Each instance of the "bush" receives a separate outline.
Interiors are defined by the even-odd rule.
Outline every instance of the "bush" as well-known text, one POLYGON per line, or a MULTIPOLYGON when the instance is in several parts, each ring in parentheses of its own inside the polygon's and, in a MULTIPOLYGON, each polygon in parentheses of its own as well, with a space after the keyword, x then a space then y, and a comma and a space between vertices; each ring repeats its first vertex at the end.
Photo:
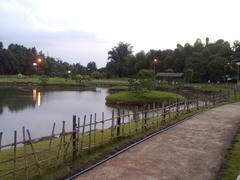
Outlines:
POLYGON ((129 91, 136 93, 139 93, 142 89, 140 81, 136 79, 130 79, 128 80, 129 84, 128 87, 129 85, 129 91))
POLYGON ((101 79, 103 77, 102 73, 98 71, 94 71, 91 75, 92 78, 97 79, 101 79))
POLYGON ((154 80, 152 79, 141 79, 140 81, 142 89, 143 88, 149 90, 153 90, 154 88, 154 80))
POLYGON ((49 80, 48 76, 44 75, 43 75, 39 77, 40 83, 40 84, 44 84, 42 85, 47 84, 48 79, 49 80))
POLYGON ((77 84, 81 84, 84 79, 82 75, 79 74, 74 76, 74 80, 75 80, 77 84))
POLYGON ((137 78, 146 79, 154 79, 154 71, 149 69, 143 69, 139 71, 137 75, 139 77, 137 78))

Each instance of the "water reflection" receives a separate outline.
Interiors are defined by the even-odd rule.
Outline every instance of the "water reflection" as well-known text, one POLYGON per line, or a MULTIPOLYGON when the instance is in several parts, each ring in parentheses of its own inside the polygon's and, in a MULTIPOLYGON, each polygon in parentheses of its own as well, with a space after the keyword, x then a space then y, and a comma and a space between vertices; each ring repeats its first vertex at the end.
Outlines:
MULTIPOLYGON (((96 113, 98 120, 102 118, 102 113, 103 111, 106 119, 111 117, 112 108, 105 106, 105 98, 108 94, 107 89, 99 88, 95 91, 55 90, 48 90, 40 88, 29 89, 17 88, 0 88, 0 132, 3 132, 3 143, 8 143, 13 141, 13 134, 14 130, 18 130, 18 134, 22 134, 21 130, 23 125, 27 129, 29 129, 33 137, 39 137, 47 135, 50 135, 52 128, 53 123, 56 122, 56 132, 61 132, 62 120, 66 121, 66 130, 71 130, 72 126, 72 115, 76 115, 81 118, 81 123, 85 114, 89 118, 90 114, 96 113)), ((22 139, 22 137, 18 137, 18 139, 22 139)))
POLYGON ((30 107, 34 108, 36 103, 32 100, 31 90, 30 89, 14 88, 0 88, 0 116, 3 112, 4 107, 8 108, 11 112, 17 112, 26 108, 30 107))
POLYGON ((37 92, 37 89, 33 89, 33 101, 38 103, 37 104, 39 107, 41 104, 41 92, 39 89, 37 92))

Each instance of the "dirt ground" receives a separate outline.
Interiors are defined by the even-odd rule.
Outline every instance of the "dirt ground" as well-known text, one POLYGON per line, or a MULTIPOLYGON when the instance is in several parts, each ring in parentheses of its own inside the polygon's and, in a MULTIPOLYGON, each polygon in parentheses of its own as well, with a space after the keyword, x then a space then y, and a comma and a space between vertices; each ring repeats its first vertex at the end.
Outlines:
POLYGON ((157 179, 170 180, 207 180, 212 178, 218 171, 222 162, 227 149, 230 145, 232 139, 240 123, 240 103, 236 103, 215 108, 197 115, 167 131, 151 138, 101 165, 86 173, 78 177, 77 179, 87 179, 92 180, 97 179, 120 180, 135 180, 153 180, 157 179))

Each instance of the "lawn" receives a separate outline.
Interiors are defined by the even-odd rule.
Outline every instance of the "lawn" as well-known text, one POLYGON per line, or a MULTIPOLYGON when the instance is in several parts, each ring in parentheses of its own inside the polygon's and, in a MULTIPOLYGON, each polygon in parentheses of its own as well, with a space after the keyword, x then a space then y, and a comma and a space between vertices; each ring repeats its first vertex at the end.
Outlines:
POLYGON ((223 180, 232 180, 237 178, 237 177, 240 173, 240 140, 240 131, 239 131, 235 139, 235 141, 233 145, 230 149, 227 156, 227 160, 225 165, 226 169, 223 170, 222 179, 223 180))
MULTIPOLYGON (((89 81, 84 81, 80 84, 79 84, 74 80, 70 78, 66 79, 61 77, 50 77, 46 82, 45 86, 46 85, 75 85, 80 86, 78 85, 91 86, 125 86, 129 83, 128 82, 126 78, 110 79, 92 79, 89 81)), ((28 83, 41 84, 41 76, 34 75, 30 76, 23 76, 20 78, 16 75, 11 75, 7 76, 1 75, 0 78, 0 83, 28 83)))
POLYGON ((145 91, 137 93, 132 92, 128 91, 124 91, 116 93, 111 94, 108 96, 106 98, 107 103, 112 104, 122 104, 137 105, 151 103, 173 102, 180 101, 184 99, 184 97, 178 94, 169 92, 160 91, 156 91, 152 90, 153 91, 145 91))

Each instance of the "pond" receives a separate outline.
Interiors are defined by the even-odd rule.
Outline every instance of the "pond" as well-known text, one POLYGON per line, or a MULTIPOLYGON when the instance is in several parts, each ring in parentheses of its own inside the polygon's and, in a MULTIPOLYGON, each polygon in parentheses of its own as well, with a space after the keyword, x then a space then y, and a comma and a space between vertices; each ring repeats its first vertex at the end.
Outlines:
POLYGON ((66 121, 66 130, 71 130, 72 124, 72 116, 75 115, 79 116, 82 120, 84 115, 97 114, 98 121, 100 120, 102 111, 104 112, 106 118, 111 117, 112 108, 105 105, 105 98, 108 94, 108 90, 105 88, 98 88, 94 91, 86 90, 87 91, 67 90, 48 90, 40 88, 22 88, 18 87, 12 88, 0 88, 0 132, 3 132, 2 144, 5 144, 13 142, 13 136, 14 130, 17 130, 18 136, 18 140, 22 140, 22 125, 27 129, 29 129, 33 138, 51 135, 53 124, 55 121, 56 125, 55 132, 60 133, 62 126, 62 120, 66 121))

